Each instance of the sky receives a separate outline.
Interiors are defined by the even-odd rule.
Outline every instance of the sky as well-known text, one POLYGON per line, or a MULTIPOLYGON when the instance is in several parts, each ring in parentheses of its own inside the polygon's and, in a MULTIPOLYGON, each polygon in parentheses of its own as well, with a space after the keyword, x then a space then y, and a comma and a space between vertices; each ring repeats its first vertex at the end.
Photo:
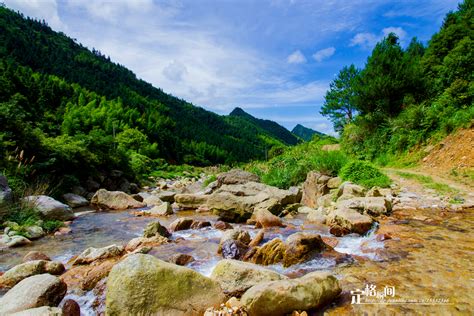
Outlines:
POLYGON ((391 32, 396 33, 404 47, 414 36, 425 43, 438 31, 447 12, 457 9, 458 0, 218 0, 2 0, 7 6, 28 16, 43 19, 55 30, 63 32, 90 49, 94 48, 135 72, 137 76, 174 95, 218 114, 228 114, 236 107, 240 107, 256 117, 273 120, 291 130, 298 123, 325 133, 334 133, 331 122, 319 114, 329 84, 343 66, 353 64, 361 68, 377 42, 391 32))

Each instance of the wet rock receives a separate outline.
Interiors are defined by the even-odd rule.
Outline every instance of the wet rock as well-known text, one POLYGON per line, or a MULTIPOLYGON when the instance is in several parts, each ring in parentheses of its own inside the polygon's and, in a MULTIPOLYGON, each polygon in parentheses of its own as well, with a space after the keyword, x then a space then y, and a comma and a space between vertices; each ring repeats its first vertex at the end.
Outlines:
POLYGON ((175 201, 175 197, 177 193, 172 191, 160 191, 156 193, 156 195, 161 201, 170 203, 174 203, 175 201))
POLYGON ((331 225, 329 232, 333 235, 337 237, 341 237, 351 233, 352 232, 348 229, 336 224, 335 223, 332 227, 331 225))
POLYGON ((324 243, 330 247, 330 248, 334 248, 339 244, 339 240, 338 239, 333 237, 329 237, 325 236, 326 237, 321 237, 324 243))
POLYGON ((193 222, 193 219, 184 217, 183 218, 179 218, 174 221, 170 224, 169 229, 172 232, 190 229, 193 222))
POLYGON ((373 187, 366 193, 366 197, 383 197, 384 195, 380 192, 380 188, 378 187, 373 187))
POLYGON ((341 289, 336 278, 328 273, 320 272, 313 272, 297 279, 272 281, 259 284, 249 289, 242 297, 241 301, 243 305, 249 313, 249 315, 266 315, 283 316, 297 310, 307 310, 319 308, 331 302, 341 293, 341 289))
POLYGON ((194 261, 195 261, 194 257, 190 255, 186 254, 176 254, 170 258, 170 262, 177 265, 184 266, 194 261))
POLYGON ((67 288, 66 284, 57 277, 49 274, 40 274, 24 279, 7 292, 0 300, 0 315, 5 315, 30 309, 43 306, 57 306, 66 294, 67 288))
POLYGON ((342 183, 342 179, 339 177, 333 177, 328 180, 327 185, 329 189, 335 189, 339 188, 339 187, 342 183))
POLYGON ((114 258, 98 261, 97 261, 87 265, 82 265, 74 266, 70 269, 60 276, 61 280, 65 282, 69 289, 76 290, 88 291, 93 289, 101 280, 107 277, 112 267, 116 264, 119 259, 118 257, 114 258))
POLYGON ((376 240, 379 241, 383 241, 387 240, 392 239, 392 236, 390 234, 384 233, 382 234, 377 234, 376 236, 376 240))
POLYGON ((276 272, 264 268, 255 264, 234 260, 225 259, 218 262, 213 271, 210 278, 218 282, 226 295, 239 297, 248 289, 257 284, 264 282, 286 279, 286 277, 276 272))
POLYGON ((176 194, 175 197, 175 201, 177 205, 180 209, 196 209, 203 205, 207 202, 209 195, 195 194, 176 194))
POLYGON ((68 205, 72 208, 76 208, 84 206, 88 206, 89 204, 88 200, 81 196, 73 193, 67 193, 62 196, 67 205, 68 205))
POLYGON ((307 216, 307 221, 320 224, 325 224, 326 220, 326 214, 321 207, 317 209, 311 209, 307 216))
POLYGON ((338 200, 336 207, 343 209, 345 208, 357 210, 360 214, 365 213, 371 216, 375 216, 384 215, 388 214, 392 209, 392 205, 390 201, 383 197, 358 197, 342 200, 338 200))
POLYGON ((100 184, 94 180, 90 178, 85 182, 85 187, 88 192, 94 192, 100 189, 100 184))
POLYGON ((40 260, 51 261, 51 259, 45 254, 41 252, 37 251, 30 251, 24 256, 22 261, 23 263, 31 261, 40 260))
POLYGON ((224 230, 233 229, 233 226, 230 224, 223 221, 218 221, 214 223, 213 227, 216 229, 220 230, 224 230))
POLYGON ((344 182, 339 188, 337 192, 337 197, 338 201, 341 201, 346 199, 350 199, 356 197, 364 197, 365 195, 366 189, 361 186, 354 184, 350 182, 344 182))
POLYGON ((80 313, 80 308, 79 304, 75 301, 71 299, 67 299, 63 304, 62 309, 62 314, 65 316, 81 316, 80 313))
POLYGON ((228 259, 239 259, 243 258, 246 253, 248 249, 248 246, 239 241, 235 240, 225 240, 220 246, 222 257, 228 259))
POLYGON ((264 238, 264 230, 260 230, 256 235, 250 242, 248 246, 251 247, 255 247, 259 245, 263 240, 264 238))
POLYGON ((32 207, 37 209, 41 214, 44 219, 66 221, 74 219, 74 214, 72 210, 69 206, 58 201, 48 196, 42 195, 38 195, 34 196, 29 196, 22 199, 32 207))
POLYGON ((141 248, 146 247, 156 247, 169 242, 168 238, 159 235, 155 235, 155 236, 147 238, 145 237, 137 237, 129 241, 125 248, 128 252, 136 251, 141 248))
POLYGON ((235 169, 228 172, 222 173, 218 175, 217 180, 218 187, 220 187, 225 184, 244 184, 250 182, 260 182, 260 178, 256 175, 242 170, 236 169, 235 169))
POLYGON ((145 211, 144 212, 151 215, 162 216, 171 215, 174 213, 172 208, 169 202, 163 202, 161 205, 155 206, 149 210, 145 211))
POLYGON ((13 196, 13 194, 11 188, 9 187, 7 179, 4 175, 0 174, 0 205, 5 204, 12 202, 13 196))
POLYGON ((148 223, 143 233, 143 237, 148 238, 152 237, 156 235, 160 235, 164 237, 170 237, 171 235, 167 229, 165 228, 167 227, 162 226, 160 222, 157 221, 148 223))
POLYGON ((200 229, 206 227, 210 227, 211 225, 212 224, 208 221, 193 220, 193 221, 190 227, 192 229, 200 229))
POLYGON ((54 234, 54 236, 57 236, 66 235, 70 233, 71 233, 72 229, 69 227, 60 227, 54 234))
POLYGON ((91 200, 91 204, 96 206, 101 209, 120 210, 128 209, 133 208, 140 208, 145 206, 145 204, 136 200, 132 197, 124 192, 118 191, 108 191, 104 189, 99 189, 94 195, 91 200))
POLYGON ((42 227, 34 225, 35 226, 28 226, 24 228, 26 237, 32 240, 38 239, 46 235, 42 227))
POLYGON ((329 189, 327 183, 330 178, 318 172, 310 171, 307 175, 306 179, 303 185, 303 190, 302 201, 301 199, 302 204, 309 207, 314 208, 318 207, 317 202, 318 198, 324 195, 329 193, 329 189))
POLYGON ((233 240, 238 241, 247 246, 251 242, 251 238, 250 234, 246 231, 241 229, 231 229, 233 230, 228 230, 223 233, 219 244, 218 253, 220 253, 221 246, 228 240, 233 240))
POLYGON ((226 300, 218 283, 190 269, 165 262, 148 255, 136 254, 128 257, 114 266, 108 277, 106 295, 106 315, 143 315, 147 314, 174 315, 201 315, 211 306, 217 307, 226 300))
POLYGON ((317 254, 319 254, 328 248, 328 247, 321 238, 321 236, 317 234, 313 234, 303 233, 299 232, 291 235, 288 237, 285 243, 285 249, 283 257, 283 263, 284 267, 286 267, 309 260, 317 254))
POLYGON ((19 235, 11 236, 3 235, 1 241, 0 239, 0 244, 2 244, 2 243, 6 246, 11 248, 18 247, 30 244, 31 242, 30 240, 25 237, 19 235))
POLYGON ((326 221, 327 225, 331 227, 337 225, 351 232, 357 233, 362 235, 371 229, 373 221, 371 217, 366 215, 361 214, 353 209, 345 208, 343 209, 337 209, 331 212, 328 216, 326 221))
POLYGON ((63 312, 60 308, 47 306, 44 306, 36 308, 30 309, 8 315, 11 316, 58 316, 69 315, 67 314, 63 314, 63 312))
POLYGON ((263 209, 259 209, 261 210, 257 210, 254 214, 256 222, 256 226, 265 228, 272 227, 279 227, 283 226, 283 224, 280 218, 274 215, 267 210, 263 209))
POLYGON ((153 207, 162 205, 163 202, 157 195, 148 193, 149 192, 139 192, 141 193, 137 194, 143 198, 143 203, 144 203, 149 207, 153 207))
POLYGON ((257 247, 253 248, 253 252, 251 256, 246 256, 246 260, 250 261, 257 264, 265 265, 269 265, 278 263, 282 261, 284 255, 285 249, 285 245, 280 239, 276 238, 260 246, 262 247, 257 247))
POLYGON ((98 248, 90 247, 84 251, 73 261, 72 265, 87 264, 91 263, 95 261, 115 257, 119 257, 124 253, 124 249, 122 246, 114 245, 110 245, 102 248, 98 248))
POLYGON ((0 278, 0 286, 5 287, 12 287, 24 279, 36 275, 47 273, 55 275, 59 275, 64 272, 65 269, 63 264, 60 262, 54 262, 42 260, 36 260, 23 263, 16 266, 5 272, 0 278))
POLYGON ((302 206, 298 208, 298 213, 305 214, 307 214, 313 211, 315 209, 307 206, 302 206))

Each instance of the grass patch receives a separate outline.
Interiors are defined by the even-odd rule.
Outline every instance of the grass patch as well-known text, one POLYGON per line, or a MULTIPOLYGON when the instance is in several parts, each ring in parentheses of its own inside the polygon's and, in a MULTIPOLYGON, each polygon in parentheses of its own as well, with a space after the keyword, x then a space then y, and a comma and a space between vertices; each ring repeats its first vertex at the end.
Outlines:
POLYGON ((345 181, 350 181, 368 188, 375 186, 382 187, 386 187, 390 186, 391 182, 390 178, 383 173, 376 167, 368 162, 362 161, 352 161, 343 167, 338 175, 345 181))
POLYGON ((217 176, 216 175, 212 175, 210 176, 204 181, 202 186, 205 188, 206 187, 211 183, 217 180, 217 176))
POLYGON ((459 192, 459 191, 453 188, 446 184, 442 183, 435 182, 430 176, 421 175, 405 172, 397 172, 398 175, 404 178, 408 179, 412 179, 417 181, 422 184, 427 188, 435 190, 439 195, 453 196, 460 193, 459 192))

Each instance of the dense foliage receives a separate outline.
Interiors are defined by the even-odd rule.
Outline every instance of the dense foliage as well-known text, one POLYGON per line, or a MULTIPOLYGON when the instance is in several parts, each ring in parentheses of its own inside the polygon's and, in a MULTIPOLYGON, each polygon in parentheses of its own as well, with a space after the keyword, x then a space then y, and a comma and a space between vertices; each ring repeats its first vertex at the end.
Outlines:
POLYGON ((305 141, 311 141, 315 134, 319 137, 323 137, 326 135, 325 134, 307 127, 300 125, 302 124, 297 124, 293 129, 291 132, 298 137, 305 141))
MULTIPOLYGON (((26 18, 0 5, 0 169, 8 174, 10 178, 28 178, 47 175, 51 178, 71 179, 71 184, 88 175, 115 169, 122 170, 130 178, 148 174, 154 170, 161 169, 168 164, 189 164, 201 166, 224 163, 228 164, 265 157, 265 152, 275 146, 283 146, 282 141, 249 120, 242 122, 237 118, 223 117, 190 104, 166 93, 137 78, 131 71, 120 65, 116 64, 96 50, 90 51, 62 33, 55 32, 43 22, 26 18), (16 166, 26 162, 28 167, 17 171, 16 166), (16 156, 21 150, 22 154, 21 163, 16 156)), ((297 141, 286 141, 291 144, 297 141)))
POLYGON ((396 34, 390 34, 377 44, 363 69, 357 70, 351 66, 343 68, 332 84, 326 96, 326 102, 321 112, 333 120, 335 129, 341 131, 343 148, 356 157, 374 160, 384 164, 397 159, 403 153, 431 140, 437 140, 460 127, 472 127, 474 120, 474 85, 473 81, 474 71, 473 44, 474 0, 465 0, 456 11, 447 15, 440 31, 433 36, 427 47, 414 38, 405 50, 400 45, 396 34), (352 110, 350 115, 347 109, 352 110))
POLYGON ((387 176, 380 171, 374 166, 368 162, 355 160, 349 163, 342 167, 339 174, 342 179, 346 181, 350 181, 361 185, 367 188, 370 188, 375 186, 382 187, 388 187, 391 182, 388 176, 387 176))

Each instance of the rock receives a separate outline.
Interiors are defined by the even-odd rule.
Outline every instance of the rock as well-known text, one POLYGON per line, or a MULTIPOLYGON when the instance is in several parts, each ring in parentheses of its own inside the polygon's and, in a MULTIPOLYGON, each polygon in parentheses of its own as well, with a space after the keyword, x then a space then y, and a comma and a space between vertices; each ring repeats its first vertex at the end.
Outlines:
POLYGON ((307 221, 320 224, 325 224, 326 220, 326 215, 322 208, 315 209, 317 210, 311 209, 311 210, 308 214, 306 220, 307 218, 307 221))
POLYGON ((133 208, 140 208, 145 206, 145 204, 136 200, 132 197, 124 192, 118 191, 108 191, 104 189, 99 189, 91 199, 91 204, 95 205, 101 209, 120 210, 128 209, 133 208))
POLYGON ((342 179, 339 177, 334 177, 330 179, 329 179, 327 183, 327 185, 329 189, 335 189, 339 188, 339 187, 342 183, 342 179))
POLYGON ((61 280, 65 282, 70 290, 75 290, 88 291, 94 289, 98 282, 107 277, 112 267, 116 264, 119 259, 118 256, 114 258, 92 262, 91 264, 85 265, 80 265, 74 266, 70 269, 60 276, 61 280))
POLYGON ((303 193, 302 189, 299 187, 293 186, 288 189, 293 195, 294 193, 295 199, 295 203, 293 204, 298 204, 300 203, 302 199, 303 193))
POLYGON ((321 236, 317 234, 312 234, 299 232, 291 235, 288 237, 285 243, 285 249, 283 257, 283 263, 284 267, 288 267, 295 264, 303 262, 310 259, 316 255, 322 252, 328 248, 328 247, 321 238, 321 236))
POLYGON ((219 174, 217 177, 217 181, 218 187, 220 187, 225 184, 244 184, 250 182, 260 182, 260 178, 256 175, 242 170, 237 169, 233 169, 233 170, 223 173, 219 174))
POLYGON ((351 233, 352 232, 348 229, 340 226, 341 225, 336 224, 332 226, 331 225, 329 232, 333 235, 337 237, 341 237, 351 233))
POLYGON ((216 221, 213 226, 216 229, 220 230, 224 230, 233 229, 233 226, 231 224, 221 221, 216 221))
POLYGON ((65 269, 63 264, 60 262, 54 262, 42 260, 36 260, 23 263, 16 266, 5 272, 0 278, 0 285, 4 287, 12 287, 24 279, 35 275, 47 273, 55 275, 59 275, 64 272, 65 269))
POLYGON ((67 193, 62 196, 67 205, 68 205, 72 208, 76 208, 84 206, 88 206, 89 204, 88 200, 81 196, 73 193, 67 193))
POLYGON ((38 195, 34 196, 26 196, 23 200, 32 207, 36 208, 41 214, 44 219, 51 220, 68 221, 74 219, 74 214, 72 210, 69 206, 58 201, 48 196, 42 195, 38 195))
POLYGON ((255 264, 233 260, 225 259, 218 262, 213 271, 210 278, 218 282, 226 295, 240 297, 246 290, 259 283, 277 280, 287 279, 288 278, 278 273, 261 267, 255 264))
POLYGON ((365 195, 365 190, 366 189, 361 186, 354 184, 350 182, 344 182, 339 188, 339 189, 336 195, 338 201, 341 201, 346 199, 350 199, 356 197, 364 197, 365 195))
POLYGON ((72 230, 70 227, 60 227, 54 234, 54 236, 60 236, 69 234, 72 230))
POLYGON ((137 237, 129 241, 129 243, 125 246, 126 251, 130 252, 138 250, 139 248, 146 247, 156 247, 169 242, 168 238, 159 235, 155 235, 155 236, 147 238, 145 237, 137 237))
POLYGON ((137 194, 143 198, 143 203, 144 203, 149 207, 153 207, 162 205, 163 202, 157 195, 148 193, 149 192, 139 192, 141 193, 137 194))
POLYGON ((335 195, 330 193, 322 196, 321 196, 317 199, 317 203, 318 207, 323 207, 327 208, 335 204, 334 201, 335 195))
POLYGON ((249 245, 249 244, 251 240, 250 234, 246 231, 241 229, 231 229, 233 230, 228 230, 223 233, 219 244, 218 253, 220 253, 220 250, 223 243, 228 240, 235 240, 240 242, 245 245, 249 245))
POLYGON ((32 240, 38 239, 44 236, 45 234, 44 230, 39 226, 28 226, 24 228, 26 237, 27 237, 32 240))
POLYGON ((108 277, 106 293, 106 315, 201 315, 211 306, 217 307, 226 300, 218 283, 190 269, 161 261, 150 255, 133 254, 114 266, 108 277))
POLYGON ((371 229, 373 221, 371 217, 359 213, 355 210, 347 208, 343 209, 337 209, 330 213, 327 218, 326 222, 328 226, 333 226, 337 225, 344 229, 346 229, 351 232, 357 233, 362 235, 371 229))
POLYGON ((139 202, 143 202, 144 198, 139 194, 132 194, 131 196, 136 200, 139 202))
POLYGON ((31 261, 40 260, 51 261, 51 259, 45 254, 41 252, 37 251, 30 251, 24 256, 22 261, 23 263, 31 261))
POLYGON ((170 203, 174 203, 175 201, 176 192, 170 191, 160 191, 156 193, 156 195, 161 201, 170 203))
POLYGON ((244 257, 248 249, 248 246, 237 240, 225 240, 220 246, 221 253, 223 257, 223 258, 230 259, 240 259, 244 257))
POLYGON ((283 226, 283 224, 280 218, 274 215, 267 210, 263 209, 260 209, 254 213, 255 218, 257 227, 261 227, 265 228, 272 227, 279 227, 283 226))
POLYGON ((208 221, 193 220, 193 221, 190 227, 192 229, 200 229, 206 227, 210 227, 211 225, 212 224, 208 221))
POLYGON ((366 197, 383 197, 384 195, 380 192, 380 188, 378 187, 373 187, 366 193, 366 197))
POLYGON ((66 294, 67 288, 66 284, 57 277, 49 274, 40 274, 24 279, 7 292, 0 300, 0 315, 5 315, 26 310, 29 309, 44 306, 57 306, 66 294))
POLYGON ((30 244, 31 242, 30 240, 22 236, 18 235, 13 236, 9 237, 10 236, 3 235, 2 239, 0 242, 0 243, 4 243, 6 246, 11 248, 18 247, 30 244))
POLYGON ((326 183, 329 181, 329 177, 325 176, 318 172, 310 171, 307 175, 307 177, 303 185, 302 204, 309 207, 314 208, 318 207, 317 201, 319 197, 329 193, 329 189, 326 183))
POLYGON ((336 278, 328 273, 320 272, 313 272, 297 279, 272 281, 259 284, 252 287, 242 296, 241 302, 250 315, 263 315, 282 316, 289 314, 295 310, 309 310, 319 308, 331 302, 341 293, 341 289, 336 278))
POLYGON ((170 262, 175 264, 177 265, 184 266, 191 262, 195 261, 194 257, 190 255, 186 254, 176 254, 170 258, 170 262))
POLYGON ((264 238, 264 230, 260 230, 256 235, 250 242, 248 246, 251 247, 255 247, 259 245, 263 240, 264 238))
POLYGON ((308 214, 313 211, 314 211, 314 208, 309 207, 305 206, 302 206, 298 208, 298 213, 304 214, 308 214))
POLYGON ((7 178, 3 175, 0 174, 0 205, 12 202, 13 196, 12 190, 11 189, 8 184, 7 178))
POLYGON ((191 226, 193 222, 193 219, 184 217, 177 219, 170 224, 169 229, 172 232, 190 229, 191 226))
POLYGON ((62 308, 62 312, 64 316, 81 316, 80 311, 80 307, 78 303, 74 300, 70 299, 67 299, 63 304, 62 308))
POLYGON ((336 207, 342 209, 346 208, 353 209, 361 213, 365 213, 372 216, 386 215, 392 210, 392 206, 391 202, 383 197, 358 197, 342 200, 338 200, 336 207))
POLYGON ((160 235, 164 237, 170 237, 171 235, 167 229, 165 228, 167 227, 162 226, 160 222, 157 221, 148 223, 143 233, 143 237, 148 238, 152 237, 156 235, 160 235))
POLYGON ((174 213, 172 208, 169 202, 164 202, 160 205, 155 206, 149 210, 145 211, 143 212, 154 216, 162 216, 171 215, 174 213))
POLYGON ((71 192, 76 195, 83 196, 84 196, 88 193, 86 189, 84 187, 80 186, 74 186, 73 188, 72 186, 71 192))
POLYGON ((92 179, 90 177, 85 183, 85 187, 88 192, 94 192, 100 189, 100 184, 92 179))
POLYGON ((209 195, 191 194, 176 194, 175 197, 175 201, 177 205, 180 209, 196 209, 205 204, 206 204, 208 199, 209 195))
POLYGON ((262 247, 257 247, 253 248, 253 252, 250 256, 246 256, 246 260, 250 261, 257 264, 265 265, 269 265, 278 263, 282 261, 284 255, 285 249, 285 245, 280 239, 276 238, 260 246, 262 247))
POLYGON ((67 315, 69 316, 69 314, 63 314, 63 313, 62 309, 55 307, 45 306, 41 306, 43 307, 32 308, 34 309, 29 309, 19 312, 11 314, 8 315, 11 316, 60 316, 67 315))
POLYGON ((121 256, 125 249, 121 246, 114 245, 110 245, 102 248, 98 248, 90 247, 88 248, 79 255, 72 263, 72 265, 88 264, 98 260, 101 260, 121 256))
POLYGON ((379 241, 383 241, 387 240, 392 239, 392 236, 391 235, 387 233, 382 233, 384 234, 377 234, 376 236, 376 240, 379 241))

